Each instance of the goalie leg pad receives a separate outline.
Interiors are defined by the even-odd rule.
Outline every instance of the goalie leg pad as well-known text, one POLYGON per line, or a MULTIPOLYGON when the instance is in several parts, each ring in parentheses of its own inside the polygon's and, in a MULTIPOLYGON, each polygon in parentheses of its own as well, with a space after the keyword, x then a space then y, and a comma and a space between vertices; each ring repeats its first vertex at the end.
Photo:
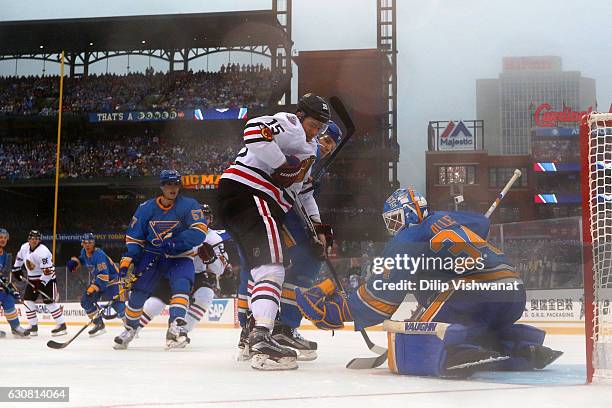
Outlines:
POLYGON ((439 377, 445 375, 445 365, 448 354, 447 349, 465 342, 468 330, 465 326, 458 324, 450 324, 443 330, 437 330, 440 323, 430 322, 421 323, 417 322, 405 322, 413 325, 404 333, 388 331, 388 357, 390 370, 396 374, 439 377))
MULTIPOLYGON (((500 363, 497 369, 508 371, 522 371, 531 370, 535 368, 540 368, 539 354, 536 350, 548 349, 542 346, 545 338, 546 332, 535 327, 523 324, 514 324, 498 332, 498 336, 502 353, 510 355, 510 359, 500 363)), ((550 361, 554 361, 560 354, 550 361)))

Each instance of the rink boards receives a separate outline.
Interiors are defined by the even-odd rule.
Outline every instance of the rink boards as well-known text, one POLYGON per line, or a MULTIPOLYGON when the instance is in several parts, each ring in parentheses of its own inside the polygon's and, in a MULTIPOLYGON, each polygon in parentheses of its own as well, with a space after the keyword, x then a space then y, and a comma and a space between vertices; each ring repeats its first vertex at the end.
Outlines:
MULTIPOLYGON (((538 290, 528 291, 525 311, 520 322, 537 326, 552 334, 584 334, 584 316, 583 293, 582 289, 562 289, 560 290, 538 290)), ((210 327, 231 328, 239 326, 237 315, 237 299, 232 298, 215 299, 205 317, 199 325, 203 327, 210 327)), ((78 325, 90 321, 78 302, 69 302, 61 303, 67 323, 71 325, 78 325)), ((400 307, 393 317, 397 320, 407 319, 418 306, 410 295, 400 307)), ((37 304, 39 324, 54 324, 52 317, 47 311, 44 303, 37 304)), ((166 325, 168 317, 168 307, 166 307, 160 316, 155 317, 150 323, 153 327, 166 325)), ((21 320, 25 323, 25 307, 21 304, 17 305, 21 320)), ((302 325, 303 329, 314 328, 308 320, 303 320, 302 325)), ((107 324, 120 324, 119 320, 111 320, 107 324)), ((352 330, 352 326, 349 322, 346 329, 352 330)), ((379 325, 372 330, 381 330, 379 325)), ((0 316, 4 312, 0 310, 0 316)))

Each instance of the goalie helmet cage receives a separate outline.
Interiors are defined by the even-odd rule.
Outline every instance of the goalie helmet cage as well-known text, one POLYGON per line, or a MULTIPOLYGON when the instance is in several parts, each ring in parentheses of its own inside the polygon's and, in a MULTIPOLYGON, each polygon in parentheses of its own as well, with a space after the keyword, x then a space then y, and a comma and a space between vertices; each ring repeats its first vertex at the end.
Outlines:
POLYGON ((598 113, 594 112, 583 116, 580 129, 582 204, 583 266, 584 276, 584 304, 587 371, 587 382, 612 379, 612 312, 611 308, 612 292, 612 113, 598 113))

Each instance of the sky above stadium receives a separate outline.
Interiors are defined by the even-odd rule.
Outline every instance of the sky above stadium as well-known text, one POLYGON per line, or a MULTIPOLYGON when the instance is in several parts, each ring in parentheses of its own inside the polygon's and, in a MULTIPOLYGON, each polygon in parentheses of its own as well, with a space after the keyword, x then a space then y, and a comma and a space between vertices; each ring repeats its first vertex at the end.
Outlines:
MULTIPOLYGON (((581 71, 582 75, 596 80, 598 108, 606 111, 612 102, 612 56, 607 50, 607 43, 612 36, 612 1, 594 0, 587 2, 561 2, 553 0, 397 0, 398 84, 398 136, 401 147, 400 167, 400 181, 423 191, 425 187, 425 151, 427 147, 426 133, 428 120, 475 119, 476 101, 475 84, 477 78, 495 78, 501 73, 503 56, 557 55, 563 58, 563 69, 581 71)), ((371 48, 376 46, 376 0, 293 0, 293 36, 296 51, 354 48, 371 48)), ((107 0, 100 2, 70 0, 4 1, 0 20, 17 20, 228 11, 271 8, 271 0, 225 0, 221 1, 183 0, 179 2, 154 0, 107 0)), ((23 62, 17 67, 20 74, 41 74, 43 62, 23 62)), ((143 71, 149 59, 133 57, 129 64, 132 70, 143 71)), ((126 72, 125 56, 108 64, 111 71, 126 72)), ((15 74, 14 62, 0 62, 0 75, 15 74)), ((227 57, 217 56, 206 62, 213 67, 227 62, 227 57)), ((57 74, 58 68, 46 65, 46 74, 57 74)), ((107 66, 99 64, 92 72, 104 72, 107 66)))

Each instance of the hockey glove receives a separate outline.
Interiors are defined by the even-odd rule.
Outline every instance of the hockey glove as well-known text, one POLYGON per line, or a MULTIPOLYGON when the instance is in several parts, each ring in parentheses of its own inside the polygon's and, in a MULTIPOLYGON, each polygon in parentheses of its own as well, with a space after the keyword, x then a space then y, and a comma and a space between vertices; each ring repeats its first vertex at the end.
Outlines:
POLYGON ((199 247, 197 253, 200 258, 204 264, 209 264, 215 261, 216 257, 216 255, 213 247, 209 244, 205 242, 199 247))
POLYGON ((89 284, 91 285, 87 288, 86 294, 90 296, 99 291, 100 289, 97 285, 93 284, 89 284))
POLYGON ((71 259, 67 261, 66 268, 71 272, 77 272, 78 268, 80 267, 80 263, 78 260, 78 258, 72 257, 71 259))
POLYGON ((346 299, 336 292, 336 287, 331 279, 327 279, 304 291, 299 287, 295 289, 296 301, 299 309, 305 318, 311 321, 318 328, 324 330, 329 330, 340 329, 344 327, 344 322, 353 321, 346 299))
POLYGON ((133 263, 133 261, 132 257, 128 256, 127 257, 127 254, 122 257, 120 261, 119 276, 120 278, 124 278, 128 275, 129 271, 130 268, 133 263))
POLYGON ((14 267, 12 270, 13 277, 17 280, 19 281, 23 281, 24 280, 24 276, 23 272, 22 267, 14 267))
POLYGON ((4 276, 0 275, 0 289, 4 290, 7 294, 12 296, 15 300, 20 301, 21 297, 19 293, 13 284, 7 281, 7 280, 4 276))
POLYGON ((164 255, 169 256, 175 256, 185 252, 190 248, 185 249, 186 247, 183 241, 179 239, 177 239, 170 237, 165 237, 162 242, 160 249, 164 255))
POLYGON ((334 239, 334 233, 332 228, 330 224, 314 223, 315 230, 318 235, 324 235, 325 237, 326 247, 332 247, 334 239))
POLYGON ((278 186, 282 188, 286 188, 292 185, 296 181, 300 174, 302 169, 302 165, 300 161, 297 157, 293 156, 286 156, 286 162, 274 171, 271 176, 274 183, 278 186))

